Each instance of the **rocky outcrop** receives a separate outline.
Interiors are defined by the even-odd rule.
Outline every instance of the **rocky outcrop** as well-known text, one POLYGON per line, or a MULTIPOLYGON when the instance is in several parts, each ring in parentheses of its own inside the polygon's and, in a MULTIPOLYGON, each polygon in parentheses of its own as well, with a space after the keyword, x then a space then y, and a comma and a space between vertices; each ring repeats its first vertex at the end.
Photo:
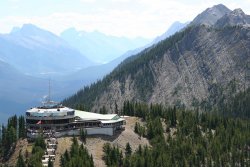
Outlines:
POLYGON ((215 27, 220 28, 222 28, 228 26, 234 26, 238 25, 237 26, 241 25, 250 26, 250 15, 246 15, 241 9, 236 9, 231 12, 225 15, 221 18, 215 23, 215 27))
POLYGON ((231 12, 231 10, 227 8, 227 7, 222 4, 218 4, 210 8, 208 8, 204 11, 195 17, 193 21, 190 23, 193 25, 204 25, 211 26, 215 24, 218 20, 226 14, 231 12))
MULTIPOLYGON (((117 80, 113 80, 105 92, 104 92, 95 100, 93 109, 96 110, 101 106, 105 106, 113 111, 116 103, 121 106, 125 100, 138 101, 146 101, 148 103, 157 103, 177 105, 184 105, 191 108, 195 103, 205 101, 213 94, 219 93, 216 89, 220 88, 227 90, 230 82, 235 81, 237 85, 237 90, 243 89, 244 85, 249 84, 249 80, 245 80, 245 74, 247 62, 250 62, 250 48, 246 46, 250 46, 250 28, 238 27, 219 30, 215 30, 204 26, 200 26, 194 28, 170 49, 165 51, 164 55, 158 61, 152 60, 149 64, 150 69, 154 75, 154 86, 151 95, 145 100, 138 93, 138 87, 135 86, 136 78, 145 74, 143 70, 134 71, 134 80, 129 75, 124 82, 117 80), (121 85, 124 85, 124 90, 122 90, 121 85)), ((146 75, 144 79, 148 79, 146 75)))

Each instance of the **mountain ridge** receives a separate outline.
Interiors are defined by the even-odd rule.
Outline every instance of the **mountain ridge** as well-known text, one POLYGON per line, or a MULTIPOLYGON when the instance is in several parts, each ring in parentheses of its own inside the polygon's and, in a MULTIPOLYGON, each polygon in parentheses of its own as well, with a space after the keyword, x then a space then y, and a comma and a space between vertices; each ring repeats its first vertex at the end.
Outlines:
POLYGON ((217 5, 212 6, 214 7, 208 8, 204 11, 196 16, 191 23, 191 25, 199 25, 203 24, 209 26, 211 26, 215 24, 217 20, 224 16, 226 14, 232 11, 226 7, 226 6, 222 4, 219 4, 217 5))
POLYGON ((125 100, 137 101, 140 102, 168 104, 179 106, 193 107, 196 105, 202 105, 206 107, 220 103, 216 100, 224 100, 228 94, 232 94, 243 89, 244 83, 250 83, 244 77, 245 68, 245 63, 249 61, 249 49, 243 46, 250 46, 249 28, 241 26, 234 26, 218 29, 214 28, 209 25, 200 24, 194 25, 192 24, 186 29, 151 47, 146 49, 140 53, 128 59, 102 80, 78 92, 70 98, 65 100, 63 104, 73 106, 79 103, 86 105, 96 113, 103 105, 113 113, 115 105, 121 106, 125 100), (231 83, 237 87, 236 92, 228 92, 231 83))
POLYGON ((186 27, 189 23, 189 22, 182 23, 178 21, 177 21, 173 23, 172 23, 166 32, 165 31, 162 35, 155 38, 152 43, 156 44, 157 43, 163 40, 179 31, 180 31, 186 27))
MULTIPOLYGON (((3 119, 0 119, 0 122, 3 122, 11 113, 15 114, 19 114, 20 111, 23 111, 32 106, 39 105, 42 99, 42 97, 48 93, 48 78, 51 78, 52 90, 52 95, 53 99, 59 101, 75 92, 84 86, 101 79, 110 72, 126 58, 136 54, 143 50, 147 46, 128 51, 119 57, 106 64, 99 65, 88 67, 81 69, 69 74, 53 73, 45 73, 38 76, 30 73, 26 74, 23 71, 16 68, 15 64, 9 64, 5 61, 3 63, 0 55, 0 73, 1 79, 0 91, 2 96, 0 96, 1 102, 0 106, 2 106, 0 112, 5 113, 7 110, 9 114, 5 114, 3 119), (1 69, 1 65, 4 66, 1 69), (19 86, 15 86, 16 83, 19 86)), ((28 24, 23 26, 24 30, 20 27, 14 27, 10 34, 12 35, 7 34, 8 38, 12 38, 17 37, 22 39, 16 41, 20 43, 21 40, 32 41, 37 41, 32 47, 35 45, 43 45, 44 40, 39 38, 34 40, 32 36, 36 37, 37 31, 44 30, 34 25, 28 24), (24 38, 21 31, 25 31, 27 33, 24 38), (33 33, 28 33, 29 31, 33 31, 33 33)), ((46 34, 54 36, 54 34, 48 31, 44 31, 46 37, 46 34)), ((58 38, 56 37, 54 42, 51 43, 56 47, 58 38)), ((1 34, 0 40, 5 41, 1 36, 7 37, 4 34, 1 34)), ((6 45, 5 51, 12 49, 6 45)), ((25 49, 26 45, 21 42, 24 46, 19 48, 25 49)), ((67 43, 63 41, 62 45, 66 45, 68 47, 67 43)), ((16 43, 15 39, 12 43, 16 43)), ((17 58, 20 56, 16 56, 13 58, 17 58)), ((26 66, 29 67, 30 63, 26 66)), ((28 52, 32 55, 32 52, 28 52)), ((25 59, 25 56, 21 57, 25 59)), ((60 39, 59 42, 60 45, 60 39)))
POLYGON ((134 38, 132 39, 124 37, 118 37, 104 34, 100 32, 96 31, 90 32, 82 31, 78 31, 74 28, 70 28, 62 32, 60 36, 72 46, 76 48, 81 51, 81 53, 85 55, 91 60, 98 63, 106 63, 111 61, 123 54, 127 51, 142 47, 147 44, 152 40, 150 39, 145 39, 141 37, 134 38))
POLYGON ((222 28, 228 26, 236 26, 241 25, 250 26, 250 15, 246 15, 242 10, 242 9, 237 8, 239 9, 236 9, 226 14, 218 20, 217 21, 215 24, 215 27, 220 28, 222 28))
POLYGON ((29 24, 26 24, 21 27, 23 28, 16 29, 9 34, 0 34, 0 47, 2 48, 0 51, 0 58, 9 64, 13 66, 24 73, 27 73, 36 76, 42 73, 53 72, 67 72, 88 66, 95 65, 85 57, 79 52, 75 49, 71 47, 64 41, 57 36, 48 31, 39 28, 33 25, 29 24), (60 60, 60 63, 57 62, 60 60))

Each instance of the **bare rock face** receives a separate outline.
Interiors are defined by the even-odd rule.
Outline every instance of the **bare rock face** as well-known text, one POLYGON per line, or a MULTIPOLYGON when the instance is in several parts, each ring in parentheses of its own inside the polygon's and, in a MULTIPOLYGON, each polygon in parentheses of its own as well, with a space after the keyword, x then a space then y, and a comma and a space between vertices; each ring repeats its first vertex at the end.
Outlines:
POLYGON ((250 16, 245 14, 241 9, 236 9, 231 12, 227 14, 226 14, 215 23, 215 27, 220 28, 222 28, 228 26, 237 26, 241 25, 250 26, 250 16))
POLYGON ((233 27, 226 29, 217 30, 204 26, 199 26, 194 28, 183 37, 180 41, 176 43, 169 49, 164 52, 160 59, 153 57, 153 59, 149 61, 148 66, 153 75, 153 90, 145 99, 140 93, 136 84, 136 79, 144 76, 145 80, 149 79, 144 69, 140 69, 133 72, 133 80, 131 77, 132 74, 127 76, 124 82, 116 79, 112 80, 106 91, 99 95, 99 96, 94 103, 94 109, 98 109, 99 107, 104 105, 112 111, 114 111, 114 104, 116 103, 121 106, 125 100, 138 101, 143 101, 149 103, 158 103, 172 105, 184 105, 188 107, 193 107, 194 103, 208 100, 213 95, 218 93, 218 87, 225 90, 226 94, 229 82, 236 81, 238 91, 242 89, 245 83, 249 84, 249 81, 245 80, 245 71, 246 63, 250 61, 250 36, 249 38, 250 28, 242 27, 233 27))
POLYGON ((210 8, 208 8, 203 12, 198 15, 191 23, 193 25, 206 25, 210 26, 214 25, 217 21, 218 20, 226 14, 231 12, 231 10, 227 8, 227 7, 222 4, 218 4, 210 8))

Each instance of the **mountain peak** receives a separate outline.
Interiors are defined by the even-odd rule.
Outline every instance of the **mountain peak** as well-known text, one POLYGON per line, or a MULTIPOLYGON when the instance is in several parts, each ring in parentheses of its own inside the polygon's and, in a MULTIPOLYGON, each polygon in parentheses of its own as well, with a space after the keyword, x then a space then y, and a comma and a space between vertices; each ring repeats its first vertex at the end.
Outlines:
POLYGON ((64 30, 60 35, 62 36, 64 34, 78 34, 78 31, 74 28, 76 27, 71 27, 69 28, 64 30))
POLYGON ((229 10, 226 6, 222 4, 217 4, 219 5, 215 5, 212 7, 208 9, 213 9, 211 10, 216 9, 222 11, 229 10))
POLYGON ((226 6, 222 4, 220 4, 216 5, 212 6, 214 7, 208 8, 197 16, 191 23, 191 24, 196 25, 200 25, 202 24, 211 26, 215 24, 217 21, 218 20, 226 14, 230 13, 232 11, 226 7, 226 6))
POLYGON ((231 14, 240 15, 245 15, 245 14, 241 8, 236 8, 238 9, 234 9, 231 13, 231 14))
POLYGON ((39 28, 32 24, 23 24, 22 27, 13 27, 11 33, 17 33, 23 31, 30 31, 33 30, 31 31, 38 29, 39 29, 39 28))
POLYGON ((39 34, 41 32, 47 31, 45 30, 44 30, 32 24, 23 24, 23 25, 20 30, 21 33, 25 35, 33 35, 38 33, 39 34))
POLYGON ((245 14, 242 10, 243 9, 237 8, 239 9, 236 9, 225 15, 216 22, 215 27, 220 28, 226 27, 227 26, 244 25, 250 25, 250 16, 245 14))
POLYGON ((54 34, 46 30, 40 28, 35 25, 28 23, 30 24, 23 24, 21 28, 19 27, 14 27, 11 32, 10 34, 12 35, 25 36, 38 36, 36 35, 41 36, 54 36, 54 34))
POLYGON ((17 32, 20 31, 21 28, 19 27, 13 27, 10 33, 12 34, 17 32))
POLYGON ((22 29, 34 29, 38 28, 38 27, 30 23, 25 23, 24 25, 23 23, 22 29))

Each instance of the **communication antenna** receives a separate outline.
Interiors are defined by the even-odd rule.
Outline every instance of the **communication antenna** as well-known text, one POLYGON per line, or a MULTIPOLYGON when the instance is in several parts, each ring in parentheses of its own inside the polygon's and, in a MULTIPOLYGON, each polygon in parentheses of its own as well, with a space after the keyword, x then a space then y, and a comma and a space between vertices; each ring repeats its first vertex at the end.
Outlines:
POLYGON ((49 77, 49 88, 48 101, 49 103, 51 100, 51 82, 50 84, 51 79, 49 77))

